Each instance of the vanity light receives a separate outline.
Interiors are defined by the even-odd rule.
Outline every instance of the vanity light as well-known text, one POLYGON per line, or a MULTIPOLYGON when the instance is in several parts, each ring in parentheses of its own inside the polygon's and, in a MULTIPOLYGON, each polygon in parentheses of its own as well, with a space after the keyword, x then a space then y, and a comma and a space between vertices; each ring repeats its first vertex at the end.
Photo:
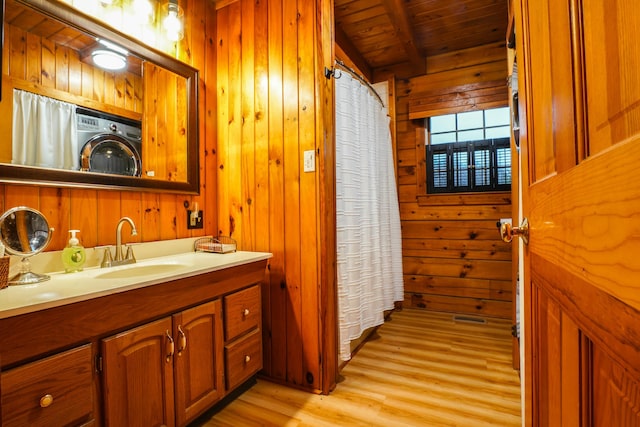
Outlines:
POLYGON ((92 59, 95 65, 103 69, 111 71, 116 71, 124 69, 127 64, 126 56, 129 52, 112 43, 98 38, 98 43, 105 48, 94 49, 91 53, 92 59))
POLYGON ((163 20, 163 27, 167 37, 170 41, 175 42, 181 40, 184 35, 184 10, 178 5, 177 0, 170 0, 162 7, 166 14, 163 20))

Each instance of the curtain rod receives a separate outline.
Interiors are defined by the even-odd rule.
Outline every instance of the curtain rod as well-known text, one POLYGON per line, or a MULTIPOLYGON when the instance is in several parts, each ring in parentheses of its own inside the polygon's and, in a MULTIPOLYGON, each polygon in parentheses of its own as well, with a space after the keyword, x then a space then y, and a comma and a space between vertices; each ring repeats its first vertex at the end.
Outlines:
MULTIPOLYGON (((370 91, 374 94, 383 107, 385 107, 385 104, 380 96, 370 83, 362 76, 353 69, 348 66, 341 60, 336 58, 334 63, 338 65, 343 69, 360 81, 367 86, 370 91)), ((337 79, 340 78, 340 75, 336 76, 336 69, 330 70, 325 67, 325 76, 328 80, 332 76, 337 79)))

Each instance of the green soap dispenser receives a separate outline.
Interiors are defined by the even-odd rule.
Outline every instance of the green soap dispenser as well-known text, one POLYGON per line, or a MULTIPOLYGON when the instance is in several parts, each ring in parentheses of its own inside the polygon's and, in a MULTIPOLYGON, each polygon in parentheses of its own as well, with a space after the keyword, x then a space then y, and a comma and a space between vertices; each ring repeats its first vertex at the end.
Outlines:
POLYGON ((69 273, 82 271, 86 260, 86 255, 84 247, 80 244, 79 240, 76 236, 76 233, 79 233, 79 230, 68 230, 71 236, 66 247, 62 250, 62 260, 65 268, 65 272, 69 273))

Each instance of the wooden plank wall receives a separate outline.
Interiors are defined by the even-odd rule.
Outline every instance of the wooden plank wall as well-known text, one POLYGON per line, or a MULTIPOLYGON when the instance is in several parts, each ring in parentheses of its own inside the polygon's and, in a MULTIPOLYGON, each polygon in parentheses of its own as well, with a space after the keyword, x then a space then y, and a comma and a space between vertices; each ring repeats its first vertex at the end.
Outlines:
POLYGON ((263 291, 265 360, 263 373, 274 380, 317 391, 326 391, 335 381, 328 372, 335 358, 335 323, 325 317, 335 304, 326 287, 333 279, 322 266, 327 264, 324 259, 331 254, 332 234, 325 239, 325 230, 335 231, 326 224, 328 200, 334 200, 333 181, 325 178, 334 167, 331 156, 333 152, 331 124, 323 111, 333 111, 329 89, 318 64, 331 65, 320 45, 330 46, 328 1, 270 0, 266 2, 240 1, 220 3, 217 15, 217 79, 218 201, 219 232, 237 239, 241 249, 273 252, 274 256, 270 262, 269 279, 263 291), (302 167, 304 151, 313 151, 317 155, 315 172, 304 172, 302 167))
POLYGON ((188 144, 186 128, 187 117, 183 114, 179 115, 173 112, 187 110, 186 101, 187 86, 186 80, 169 71, 150 63, 145 62, 143 72, 145 99, 144 107, 143 140, 148 142, 143 147, 143 162, 145 177, 159 180, 183 182, 187 180, 187 153, 184 148, 188 144))
POLYGON ((425 188, 424 119, 419 118, 438 114, 507 105, 508 97, 506 84, 507 66, 505 45, 501 44, 476 48, 430 58, 427 65, 432 72, 416 78, 396 81, 397 97, 398 175, 403 244, 403 263, 405 283, 405 306, 440 311, 504 318, 511 318, 511 245, 501 242, 496 225, 497 219, 511 217, 510 193, 495 193, 480 195, 427 196, 425 188))

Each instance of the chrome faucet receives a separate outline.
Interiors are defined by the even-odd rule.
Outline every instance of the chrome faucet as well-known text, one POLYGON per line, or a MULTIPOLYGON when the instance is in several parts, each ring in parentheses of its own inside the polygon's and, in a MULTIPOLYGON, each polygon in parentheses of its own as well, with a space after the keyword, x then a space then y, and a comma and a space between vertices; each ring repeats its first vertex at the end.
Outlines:
MULTIPOLYGON (((132 230, 130 235, 134 236, 138 234, 134 223, 132 219, 128 217, 122 217, 117 224, 116 231, 116 240, 115 257, 114 261, 117 262, 125 260, 122 250, 122 240, 121 236, 123 224, 127 221, 130 225, 132 230)), ((132 251, 128 251, 127 255, 131 254, 131 258, 133 258, 133 262, 135 262, 132 251)), ((126 258, 129 259, 129 257, 126 258)))

